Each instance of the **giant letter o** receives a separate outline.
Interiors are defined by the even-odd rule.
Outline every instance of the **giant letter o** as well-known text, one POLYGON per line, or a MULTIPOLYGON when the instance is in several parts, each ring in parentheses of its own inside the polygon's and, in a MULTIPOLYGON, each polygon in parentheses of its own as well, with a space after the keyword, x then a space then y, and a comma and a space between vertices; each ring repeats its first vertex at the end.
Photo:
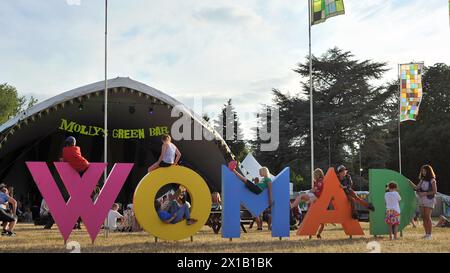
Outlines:
POLYGON ((191 169, 180 166, 172 166, 165 168, 160 168, 146 175, 139 183, 134 194, 134 205, 135 215, 139 223, 144 230, 156 237, 168 240, 179 240, 190 237, 199 231, 207 221, 211 210, 211 194, 207 185, 203 178, 191 169), (195 218, 199 221, 192 225, 187 225, 186 220, 175 224, 167 224, 161 221, 154 206, 154 200, 159 189, 165 185, 171 183, 175 183, 183 185, 187 190, 191 198, 192 205, 191 210, 191 218, 195 218))

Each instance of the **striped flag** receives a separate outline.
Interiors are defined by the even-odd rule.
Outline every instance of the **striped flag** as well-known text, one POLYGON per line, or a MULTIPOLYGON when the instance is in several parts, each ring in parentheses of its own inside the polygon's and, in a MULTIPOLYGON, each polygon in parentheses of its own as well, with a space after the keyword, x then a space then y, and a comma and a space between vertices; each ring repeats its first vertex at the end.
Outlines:
POLYGON ((416 120, 419 112, 419 108, 422 100, 422 79, 423 63, 412 63, 410 64, 401 64, 399 72, 400 82, 400 88, 401 92, 400 99, 400 122, 411 120, 416 120))
POLYGON ((343 0, 311 0, 311 25, 319 24, 320 23, 325 22, 328 18, 340 15, 345 14, 345 9, 343 0))

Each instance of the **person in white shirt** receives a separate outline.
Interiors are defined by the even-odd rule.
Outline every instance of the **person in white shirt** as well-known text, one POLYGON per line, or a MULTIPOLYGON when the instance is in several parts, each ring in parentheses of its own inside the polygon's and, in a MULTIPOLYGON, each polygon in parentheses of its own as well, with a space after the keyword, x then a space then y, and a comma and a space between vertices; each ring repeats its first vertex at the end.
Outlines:
POLYGON ((40 217, 43 223, 44 222, 45 224, 44 229, 51 229, 54 223, 55 223, 53 218, 51 214, 45 199, 42 199, 42 200, 40 208, 40 217))
POLYGON ((147 169, 149 173, 161 167, 169 167, 173 165, 178 165, 178 163, 181 157, 181 153, 176 146, 172 143, 170 135, 164 134, 161 139, 163 143, 160 156, 157 162, 152 165, 147 169))
POLYGON ((122 215, 118 212, 119 206, 117 203, 112 204, 112 208, 109 212, 106 220, 105 227, 109 229, 110 231, 114 231, 117 230, 117 220, 122 220, 124 219, 123 215, 122 215))
POLYGON ((392 239, 397 240, 397 235, 398 229, 400 222, 400 205, 401 197, 397 190, 397 184, 392 181, 388 185, 388 190, 385 194, 386 212, 386 216, 385 221, 389 226, 389 236, 392 241, 392 239))

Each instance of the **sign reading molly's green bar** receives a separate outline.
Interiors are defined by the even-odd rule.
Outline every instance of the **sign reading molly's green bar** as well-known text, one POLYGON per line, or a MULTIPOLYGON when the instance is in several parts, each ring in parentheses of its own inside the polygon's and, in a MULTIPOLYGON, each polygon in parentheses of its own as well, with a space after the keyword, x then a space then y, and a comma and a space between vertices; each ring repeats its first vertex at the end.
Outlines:
MULTIPOLYGON (((146 135, 150 137, 155 137, 160 136, 164 134, 169 134, 168 126, 157 126, 157 127, 134 129, 115 129, 111 130, 113 139, 145 139, 146 135)), ((81 124, 65 119, 61 119, 61 121, 59 129, 63 131, 94 137, 99 136, 104 137, 106 131, 101 127, 91 125, 87 125, 81 124)))

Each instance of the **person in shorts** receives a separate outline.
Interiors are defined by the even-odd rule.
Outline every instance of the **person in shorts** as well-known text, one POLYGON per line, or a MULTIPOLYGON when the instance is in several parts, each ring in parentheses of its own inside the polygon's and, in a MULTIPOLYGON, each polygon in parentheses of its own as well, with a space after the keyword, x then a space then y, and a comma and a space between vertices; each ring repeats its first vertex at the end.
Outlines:
POLYGON ((410 181, 414 189, 417 193, 419 197, 419 206, 421 210, 421 214, 423 219, 423 225, 425 230, 425 234, 422 238, 426 240, 432 239, 432 216, 432 212, 435 206, 436 202, 437 185, 436 176, 433 169, 430 165, 424 165, 420 168, 419 177, 420 182, 416 185, 410 181))
POLYGON ((163 143, 160 156, 157 162, 152 165, 148 168, 148 173, 149 173, 161 167, 169 167, 173 165, 177 165, 181 157, 181 153, 177 147, 173 144, 170 135, 166 134, 164 135, 163 135, 161 139, 163 143))
POLYGON ((0 221, 3 222, 2 227, 3 227, 1 235, 3 236, 12 237, 16 236, 13 230, 14 230, 18 218, 16 214, 17 210, 17 202, 14 198, 10 197, 6 184, 0 184, 0 221), (13 205, 12 206, 12 210, 9 209, 9 204, 13 205))

